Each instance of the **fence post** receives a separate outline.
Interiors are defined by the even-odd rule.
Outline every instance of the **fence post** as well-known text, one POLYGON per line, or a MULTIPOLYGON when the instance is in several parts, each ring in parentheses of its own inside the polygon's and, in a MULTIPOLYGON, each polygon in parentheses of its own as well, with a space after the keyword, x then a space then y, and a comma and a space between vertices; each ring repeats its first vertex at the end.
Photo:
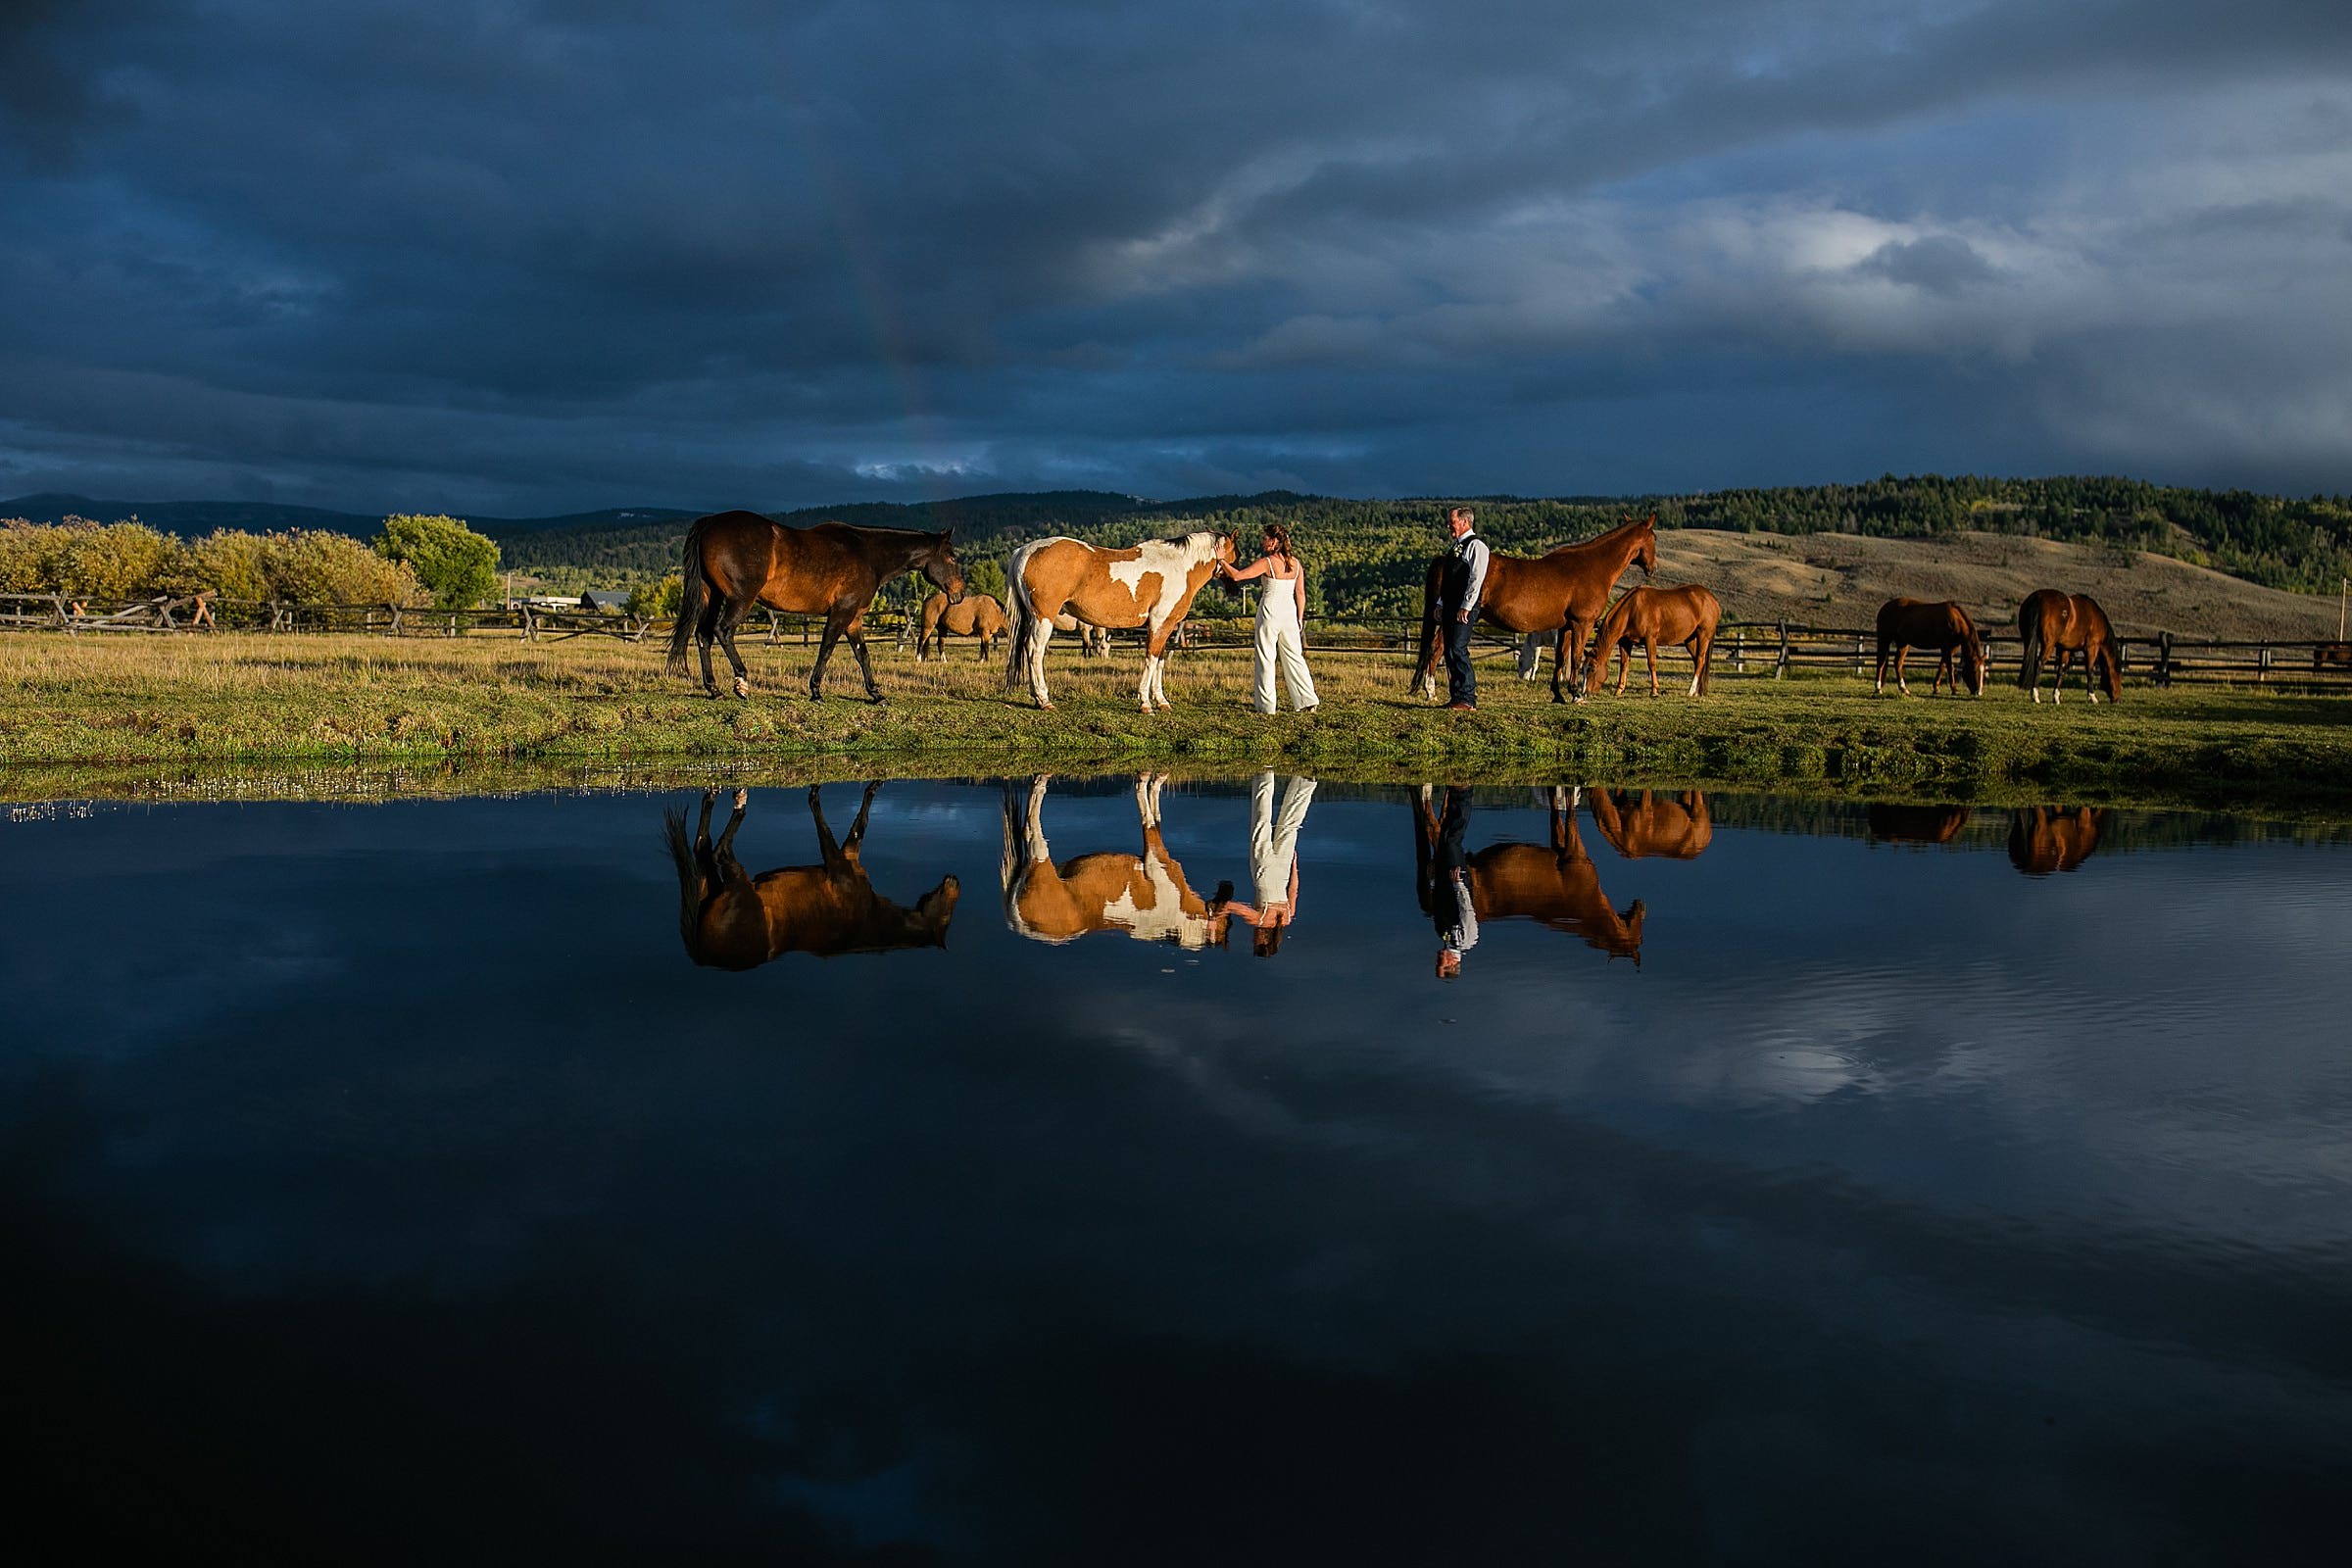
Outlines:
POLYGON ((1776 622, 1780 640, 1779 652, 1773 678, 1779 680, 1784 678, 1789 666, 1790 659, 1790 629, 1788 621, 1784 618, 1776 622))
POLYGON ((2167 629, 2158 634, 2158 651, 2154 678, 2155 685, 2160 688, 2169 688, 2172 676, 2173 659, 2172 652, 2173 634, 2167 629))
POLYGON ((1735 674, 1744 674, 1744 629, 1738 629, 1735 634, 1735 646, 1733 654, 1733 666, 1735 674))
POLYGON ((2258 645, 2257 669, 2257 679, 2259 684, 2267 680, 2267 676, 2272 667, 2272 647, 2265 641, 2258 645))
POLYGON ((1857 679, 1862 675, 1864 663, 1864 637, 1857 632, 1855 640, 1852 667, 1852 673, 1857 679))

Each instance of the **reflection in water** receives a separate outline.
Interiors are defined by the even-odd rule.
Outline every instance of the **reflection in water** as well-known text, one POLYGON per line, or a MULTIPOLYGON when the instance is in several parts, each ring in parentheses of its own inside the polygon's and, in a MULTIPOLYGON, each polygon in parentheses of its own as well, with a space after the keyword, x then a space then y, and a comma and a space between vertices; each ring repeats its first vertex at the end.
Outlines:
POLYGON ((1424 785, 1414 803, 1416 888, 1420 905, 1436 926, 1441 946, 1436 973, 1446 979, 1460 974, 1463 955, 1478 942, 1480 921, 1522 917, 1582 938, 1588 946, 1613 956, 1629 956, 1639 967, 1644 906, 1639 899, 1621 913, 1610 905, 1577 829, 1573 794, 1563 787, 1551 790, 1550 847, 1505 842, 1470 854, 1465 849, 1471 807, 1468 788, 1448 786, 1442 811, 1435 805, 1435 787, 1424 785))
POLYGON ((1867 808, 1869 832, 1873 839, 1886 842, 1947 844, 1957 836, 1970 818, 1970 808, 1963 806, 1925 806, 1874 804, 1867 808))
POLYGON ((1646 789, 1639 792, 1596 789, 1587 792, 1597 828, 1605 840, 1625 858, 1655 857, 1688 859, 1701 855, 1712 841, 1713 824, 1704 793, 1697 790, 1682 792, 1678 799, 1668 799, 1646 789))
POLYGON ((2012 862, 2020 871, 2036 876, 2077 869, 2096 849, 2110 813, 2105 809, 2037 808, 2013 809, 2008 851, 2012 862))
POLYGON ((1143 855, 1101 851, 1055 864, 1041 818, 1050 775, 1038 775, 1023 789, 1007 780, 1004 788, 1004 848, 1001 868, 1005 921, 1015 933, 1043 942, 1063 943, 1094 932, 1118 929, 1138 940, 1172 942, 1189 950, 1226 943, 1227 917, 1196 894, 1162 841, 1160 804, 1164 775, 1144 774, 1135 781, 1135 801, 1141 825, 1143 855))
POLYGON ((756 967, 791 951, 822 956, 944 946, 959 890, 956 877, 946 876, 909 910, 876 894, 860 861, 860 852, 878 783, 867 784, 847 840, 836 843, 822 810, 818 789, 809 788, 807 799, 823 858, 818 865, 784 866, 752 877, 736 858, 732 843, 747 814, 748 792, 736 790, 728 823, 713 844, 710 829, 715 792, 705 792, 695 835, 689 843, 684 811, 665 812, 665 837, 679 878, 681 933, 690 957, 699 965, 740 970, 756 967))
POLYGON ((1270 957, 1278 951, 1286 928, 1296 916, 1298 899, 1298 841, 1316 788, 1315 779, 1294 775, 1284 793, 1279 813, 1275 810, 1275 775, 1270 770, 1257 773, 1252 782, 1250 859, 1255 905, 1221 899, 1224 914, 1254 927, 1252 950, 1255 956, 1270 957))

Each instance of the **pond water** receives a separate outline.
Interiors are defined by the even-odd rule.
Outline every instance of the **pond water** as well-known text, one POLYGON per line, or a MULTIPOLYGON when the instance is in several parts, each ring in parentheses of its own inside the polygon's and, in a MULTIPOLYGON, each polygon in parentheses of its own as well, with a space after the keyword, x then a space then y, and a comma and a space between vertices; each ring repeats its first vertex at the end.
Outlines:
POLYGON ((1213 785, 1119 780, 883 785, 782 790, 717 797, 630 793, 386 804, 38 807, 0 826, 0 951, 11 1004, 0 1072, 10 1402, 41 1453, 13 1483, 97 1544, 210 1539, 334 1560, 446 1558, 1063 1563, 2093 1560, 2331 1559, 2352 1514, 2351 846, 2218 818, 1515 788, 1379 790, 1271 778, 1213 785))

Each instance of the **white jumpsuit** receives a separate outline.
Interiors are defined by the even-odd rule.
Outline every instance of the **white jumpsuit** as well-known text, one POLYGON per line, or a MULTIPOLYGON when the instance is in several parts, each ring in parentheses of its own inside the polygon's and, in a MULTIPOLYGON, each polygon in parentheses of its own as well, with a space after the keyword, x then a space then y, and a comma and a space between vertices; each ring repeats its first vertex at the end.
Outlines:
POLYGON ((1258 906, 1287 903, 1299 836, 1318 782, 1305 776, 1293 776, 1283 794, 1278 813, 1275 808, 1275 775, 1271 770, 1258 773, 1252 781, 1251 845, 1251 874, 1258 906))
POLYGON ((1319 702, 1302 652, 1298 593, 1300 577, 1279 578, 1269 574, 1264 576, 1254 624, 1253 706, 1260 714, 1273 714, 1278 709, 1275 679, 1277 663, 1295 711, 1314 708, 1319 702))

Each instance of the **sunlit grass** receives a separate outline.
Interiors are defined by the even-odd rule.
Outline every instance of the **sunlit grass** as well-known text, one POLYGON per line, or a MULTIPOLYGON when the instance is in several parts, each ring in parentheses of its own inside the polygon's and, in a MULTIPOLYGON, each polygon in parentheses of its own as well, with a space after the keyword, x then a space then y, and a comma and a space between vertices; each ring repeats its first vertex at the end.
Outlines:
POLYGON ((1538 764, 1716 779, 1875 779, 1902 789, 2027 779, 2084 789, 2322 797, 2352 793, 2352 698, 2247 688, 2128 688, 2122 705, 2036 707, 2006 685, 1978 700, 1875 698, 1866 679, 1821 672, 1782 681, 1731 675, 1719 660, 1713 695, 1695 702, 1681 695, 1687 662, 1661 669, 1669 694, 1653 701, 1639 674, 1628 695, 1560 708, 1499 659, 1483 667, 1481 712, 1449 715, 1406 696, 1407 663, 1398 654, 1323 654, 1314 659, 1322 710, 1264 718, 1250 711, 1246 650, 1184 650, 1169 666, 1174 712, 1144 716, 1134 697, 1140 658, 1126 647, 1106 662, 1056 648, 1051 672, 1057 710, 1044 713, 1004 688, 1002 657, 979 662, 969 641, 925 664, 879 643, 873 651, 888 706, 862 703, 854 660, 837 655, 822 705, 802 695, 814 649, 746 637, 754 698, 711 702, 664 667, 660 647, 599 638, 527 645, 510 637, 419 639, 225 634, 170 638, 0 635, 0 762, 178 762, 197 760, 686 759, 776 762, 799 757, 1009 772, 1080 758, 1155 760, 1166 764, 1435 765, 1502 769, 1538 764))

